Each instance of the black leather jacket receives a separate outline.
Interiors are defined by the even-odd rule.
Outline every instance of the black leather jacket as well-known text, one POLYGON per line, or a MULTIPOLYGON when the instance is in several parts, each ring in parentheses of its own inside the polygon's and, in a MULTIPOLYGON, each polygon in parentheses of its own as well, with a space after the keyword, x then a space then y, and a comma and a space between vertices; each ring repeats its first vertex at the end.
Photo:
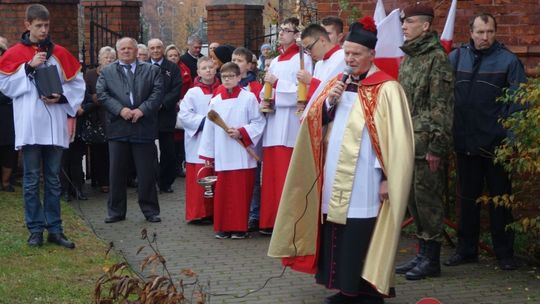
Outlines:
POLYGON ((163 81, 160 68, 149 63, 143 62, 137 60, 134 76, 134 103, 131 105, 130 96, 130 92, 126 74, 123 67, 117 61, 107 66, 102 70, 97 82, 96 89, 98 100, 107 108, 109 121, 107 132, 108 140, 127 140, 139 142, 151 142, 157 137, 158 127, 158 111, 160 107, 163 94, 163 81), (143 112, 144 116, 135 123, 125 120, 120 116, 120 112, 125 107, 132 109, 139 109, 143 112))

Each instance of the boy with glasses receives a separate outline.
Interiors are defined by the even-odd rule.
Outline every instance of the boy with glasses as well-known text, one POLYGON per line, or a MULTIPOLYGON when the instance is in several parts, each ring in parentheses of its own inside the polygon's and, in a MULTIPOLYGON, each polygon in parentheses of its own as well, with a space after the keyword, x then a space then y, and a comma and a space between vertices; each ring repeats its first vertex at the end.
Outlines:
POLYGON ((256 146, 261 137, 265 126, 265 121, 259 110, 258 102, 254 94, 240 88, 239 83, 241 79, 240 67, 233 62, 222 65, 221 72, 222 85, 218 88, 210 102, 209 109, 217 112, 229 128, 226 132, 213 122, 206 122, 204 126, 200 146, 198 151, 199 157, 205 160, 208 165, 214 165, 217 177, 214 194, 214 229, 216 233, 215 237, 219 239, 231 238, 236 239, 242 239, 247 237, 248 223, 248 216, 255 178, 257 161, 248 154, 246 148, 256 146))
MULTIPOLYGON (((307 98, 309 102, 306 106, 308 110, 312 101, 311 96, 318 96, 320 92, 325 86, 328 80, 333 78, 340 73, 344 71, 346 66, 344 58, 344 53, 339 44, 332 43, 328 34, 323 26, 316 24, 312 24, 305 28, 301 35, 302 43, 306 52, 310 54, 313 60, 317 61, 314 69, 313 76, 308 72, 304 70, 300 70, 297 74, 298 80, 310 86, 309 87, 307 98)), ((305 105, 298 105, 301 107, 305 105)))
MULTIPOLYGON (((281 54, 271 64, 263 80, 272 84, 274 88, 275 112, 266 115, 267 125, 263 138, 263 161, 264 165, 262 177, 262 188, 260 218, 260 223, 261 232, 268 234, 272 231, 289 163, 300 125, 300 120, 296 114, 297 108, 297 100, 298 82, 296 75, 300 69, 300 47, 295 43, 300 34, 298 28, 300 21, 296 18, 288 18, 282 23, 279 35, 281 54)), ((312 69, 312 64, 310 55, 304 55, 304 69, 311 73, 312 69)), ((269 106, 265 101, 261 102, 263 107, 269 106)))

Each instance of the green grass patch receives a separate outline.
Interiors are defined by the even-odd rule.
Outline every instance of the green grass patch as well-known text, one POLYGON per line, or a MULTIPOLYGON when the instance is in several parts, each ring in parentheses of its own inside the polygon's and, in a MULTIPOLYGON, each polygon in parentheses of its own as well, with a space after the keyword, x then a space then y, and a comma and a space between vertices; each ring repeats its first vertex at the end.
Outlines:
POLYGON ((2 215, 0 222, 0 303, 86 303, 92 303, 95 282, 103 272, 103 267, 118 262, 118 257, 106 258, 107 244, 97 238, 71 206, 62 201, 62 213, 65 235, 76 243, 76 249, 72 250, 46 243, 47 232, 44 233, 45 243, 41 248, 30 248, 26 243, 29 233, 25 226, 24 220, 23 201, 21 191, 13 193, 0 192, 0 208, 2 215))

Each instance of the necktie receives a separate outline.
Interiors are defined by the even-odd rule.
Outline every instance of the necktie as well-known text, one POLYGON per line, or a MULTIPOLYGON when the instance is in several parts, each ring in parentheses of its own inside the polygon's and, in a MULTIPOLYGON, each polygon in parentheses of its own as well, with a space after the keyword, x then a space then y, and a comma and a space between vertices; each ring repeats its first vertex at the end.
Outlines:
POLYGON ((123 68, 125 68, 127 73, 126 73, 128 80, 128 85, 132 94, 134 93, 134 87, 133 89, 134 83, 134 75, 131 69, 132 68, 131 65, 122 65, 123 68))

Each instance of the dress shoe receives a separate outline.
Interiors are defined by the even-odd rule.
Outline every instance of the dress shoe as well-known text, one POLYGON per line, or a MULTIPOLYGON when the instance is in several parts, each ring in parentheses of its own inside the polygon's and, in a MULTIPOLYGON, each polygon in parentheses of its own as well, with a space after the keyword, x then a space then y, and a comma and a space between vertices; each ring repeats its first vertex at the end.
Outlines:
POLYGON ((509 271, 510 270, 514 270, 518 268, 518 265, 515 259, 513 258, 503 258, 498 261, 500 269, 503 270, 509 271))
POLYGON ((146 217, 146 219, 149 223, 150 222, 154 223, 161 222, 161 218, 157 215, 154 215, 146 217))
POLYGON ((456 253, 453 255, 446 261, 444 263, 445 266, 456 266, 468 263, 474 263, 478 262, 478 256, 474 255, 475 256, 464 256, 458 253, 456 253))
POLYGON ((110 216, 106 218, 105 218, 104 222, 107 223, 113 223, 125 220, 125 216, 110 216))
POLYGON ((69 249, 73 249, 75 248, 75 244, 71 241, 67 239, 65 235, 62 233, 49 233, 47 239, 48 242, 51 243, 58 244, 56 245, 62 246, 69 249))
POLYGON ((34 232, 36 233, 31 233, 31 234, 28 240, 27 239, 27 244, 32 247, 39 247, 43 245, 43 233, 41 232, 34 232))

